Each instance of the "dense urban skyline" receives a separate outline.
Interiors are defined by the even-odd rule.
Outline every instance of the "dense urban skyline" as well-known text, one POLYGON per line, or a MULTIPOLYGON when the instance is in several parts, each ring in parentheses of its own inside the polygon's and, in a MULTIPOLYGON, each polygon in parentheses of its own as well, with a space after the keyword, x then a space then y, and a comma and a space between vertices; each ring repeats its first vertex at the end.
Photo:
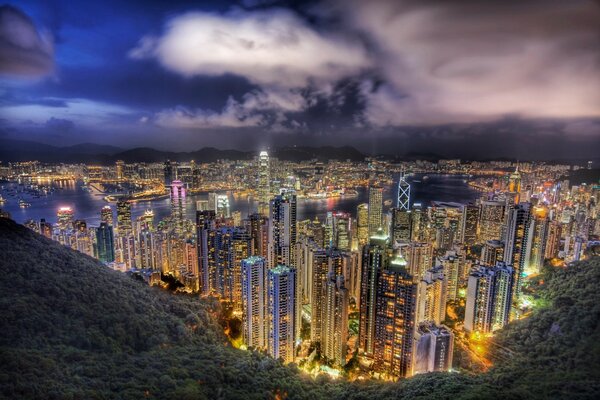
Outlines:
POLYGON ((202 2, 190 6, 187 2, 67 2, 9 1, 0 11, 2 34, 0 137, 66 145, 87 142, 115 145, 126 148, 146 145, 171 151, 208 146, 257 150, 270 146, 310 143, 316 145, 354 145, 368 153, 389 152, 395 153, 426 152, 466 158, 484 150, 492 157, 547 158, 589 157, 600 152, 598 137, 600 124, 598 19, 600 8, 594 1, 475 2, 405 1, 345 2, 332 0, 323 2, 273 1, 202 2))

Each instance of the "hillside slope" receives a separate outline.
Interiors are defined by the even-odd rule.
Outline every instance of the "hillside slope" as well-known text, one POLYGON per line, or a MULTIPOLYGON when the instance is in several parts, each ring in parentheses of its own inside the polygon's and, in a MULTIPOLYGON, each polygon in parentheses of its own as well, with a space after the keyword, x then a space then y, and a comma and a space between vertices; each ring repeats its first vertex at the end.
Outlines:
POLYGON ((570 269, 549 271, 546 278, 545 296, 548 307, 526 320, 509 326, 498 339, 498 343, 511 349, 515 355, 489 373, 477 376, 465 374, 432 374, 416 377, 397 384, 375 382, 351 383, 306 377, 293 366, 286 367, 264 355, 237 350, 230 347, 216 322, 210 305, 196 297, 174 295, 145 285, 122 274, 107 269, 93 259, 54 243, 8 220, 0 218, 0 378, 0 398, 63 399, 142 399, 260 399, 280 397, 294 399, 450 398, 455 399, 500 398, 596 398, 600 392, 599 351, 600 263, 598 259, 580 263, 570 269))

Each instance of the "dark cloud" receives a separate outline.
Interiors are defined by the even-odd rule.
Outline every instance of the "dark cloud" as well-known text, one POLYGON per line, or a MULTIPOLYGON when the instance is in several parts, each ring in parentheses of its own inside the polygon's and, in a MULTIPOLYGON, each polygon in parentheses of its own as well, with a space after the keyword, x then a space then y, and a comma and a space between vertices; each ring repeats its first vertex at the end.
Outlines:
POLYGON ((72 121, 67 119, 55 118, 53 117, 45 122, 45 127, 50 130, 60 132, 69 132, 75 129, 75 123, 72 121))
POLYGON ((53 72, 54 65, 53 56, 54 52, 52 41, 48 36, 37 29, 29 17, 16 8, 4 5, 0 7, 0 74, 16 76, 31 77, 45 76, 53 72))

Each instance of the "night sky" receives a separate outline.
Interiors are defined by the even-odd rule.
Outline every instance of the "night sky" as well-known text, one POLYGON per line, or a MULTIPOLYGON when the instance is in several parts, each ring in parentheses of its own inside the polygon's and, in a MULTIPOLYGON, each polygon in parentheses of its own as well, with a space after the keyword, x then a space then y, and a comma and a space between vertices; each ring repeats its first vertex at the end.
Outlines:
POLYGON ((392 1, 336 0, 320 2, 240 1, 100 1, 18 1, 8 2, 0 8, 0 138, 27 140, 62 145, 90 142, 126 147, 145 146, 171 150, 189 150, 207 146, 248 149, 295 144, 310 145, 353 145, 363 151, 404 154, 414 152, 467 157, 475 156, 558 159, 596 157, 600 154, 600 3, 589 0, 497 1, 486 0, 392 1))

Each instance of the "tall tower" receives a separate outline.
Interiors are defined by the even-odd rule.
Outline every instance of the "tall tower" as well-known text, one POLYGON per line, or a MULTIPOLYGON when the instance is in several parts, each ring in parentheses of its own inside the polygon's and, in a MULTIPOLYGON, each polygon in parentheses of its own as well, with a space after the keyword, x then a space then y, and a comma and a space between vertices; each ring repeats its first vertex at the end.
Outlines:
POLYGON ((265 258, 253 256, 242 261, 242 309, 243 339, 246 346, 261 349, 267 349, 267 344, 266 291, 266 275, 267 267, 265 258))
POLYGON ((379 186, 369 186, 369 195, 368 218, 368 228, 369 236, 375 235, 380 227, 382 227, 382 220, 383 198, 383 188, 379 186))
POLYGON ((196 211, 196 230, 198 251, 197 249, 199 271, 200 289, 202 295, 207 295, 214 294, 216 290, 215 284, 216 264, 215 250, 212 244, 216 229, 215 218, 215 210, 196 211))
POLYGON ((325 301, 323 325, 321 343, 322 354, 335 365, 342 366, 346 364, 346 347, 348 332, 348 305, 349 295, 344 283, 344 276, 332 271, 328 275, 325 287, 325 301))
POLYGON ((268 153, 265 151, 261 151, 259 155, 258 162, 258 199, 259 203, 258 208, 258 213, 264 216, 268 216, 269 212, 270 188, 270 163, 268 153))
POLYGON ((484 201, 481 202, 481 209, 479 225, 480 229, 480 234, 479 241, 484 242, 488 240, 500 240, 502 237, 502 230, 506 206, 505 202, 501 201, 484 201))
POLYGON ((73 229, 74 212, 73 212, 72 208, 68 207, 61 207, 57 212, 57 227, 61 230, 66 230, 73 229))
POLYGON ((518 168, 518 164, 514 172, 510 175, 509 180, 509 192, 513 194, 515 194, 515 204, 519 204, 519 194, 521 190, 521 173, 520 175, 518 168))
POLYGON ((183 235, 184 225, 185 206, 186 194, 186 190, 184 185, 182 181, 178 180, 174 180, 171 185, 170 197, 171 203, 171 215, 174 221, 175 225, 176 231, 179 235, 183 235))
POLYGON ((107 263, 114 262, 115 258, 114 243, 113 231, 113 227, 104 222, 103 221, 97 229, 96 227, 96 248, 97 258, 101 261, 107 263))
POLYGON ((369 235, 368 212, 368 203, 362 203, 357 206, 357 234, 358 238, 359 246, 363 246, 368 243, 369 235))
POLYGON ((507 225, 507 233, 504 254, 504 262, 514 268, 515 274, 515 282, 512 301, 516 304, 518 302, 520 295, 522 280, 525 270, 526 261, 528 257, 530 235, 531 203, 521 203, 512 207, 509 211, 507 225))
POLYGON ((123 237, 131 235, 133 232, 131 214, 131 204, 126 200, 119 200, 117 203, 117 228, 119 236, 123 236, 123 237))
POLYGON ((549 224, 547 216, 548 212, 547 208, 543 206, 533 207, 529 230, 529 236, 527 258, 525 265, 525 274, 536 274, 540 272, 544 262, 549 230, 549 224))
POLYGON ((401 173, 398 183, 398 194, 396 206, 398 209, 406 211, 410 210, 410 185, 405 179, 404 173, 401 173))
POLYGON ((296 195, 290 192, 276 196, 271 200, 269 210, 269 235, 268 239, 269 253, 269 266, 273 267, 279 264, 287 265, 295 267, 295 246, 297 239, 297 214, 296 195))
POLYGON ((104 222, 111 226, 114 226, 112 208, 108 205, 103 207, 102 208, 100 212, 100 218, 101 222, 104 222))
POLYGON ((334 275, 332 279, 336 280, 338 276, 342 275, 342 269, 343 261, 342 254, 338 251, 330 248, 326 250, 318 250, 313 254, 312 271, 311 325, 311 342, 321 342, 327 333, 325 324, 327 301, 327 284, 330 277, 330 273, 334 275))
POLYGON ((124 179, 124 161, 120 160, 117 160, 116 163, 116 177, 119 182, 123 181, 124 179))
POLYGON ((267 271, 267 281, 268 333, 268 352, 275 359, 282 358, 285 363, 293 362, 295 358, 295 334, 296 330, 295 326, 297 309, 295 292, 296 288, 296 270, 287 266, 279 265, 267 271))

